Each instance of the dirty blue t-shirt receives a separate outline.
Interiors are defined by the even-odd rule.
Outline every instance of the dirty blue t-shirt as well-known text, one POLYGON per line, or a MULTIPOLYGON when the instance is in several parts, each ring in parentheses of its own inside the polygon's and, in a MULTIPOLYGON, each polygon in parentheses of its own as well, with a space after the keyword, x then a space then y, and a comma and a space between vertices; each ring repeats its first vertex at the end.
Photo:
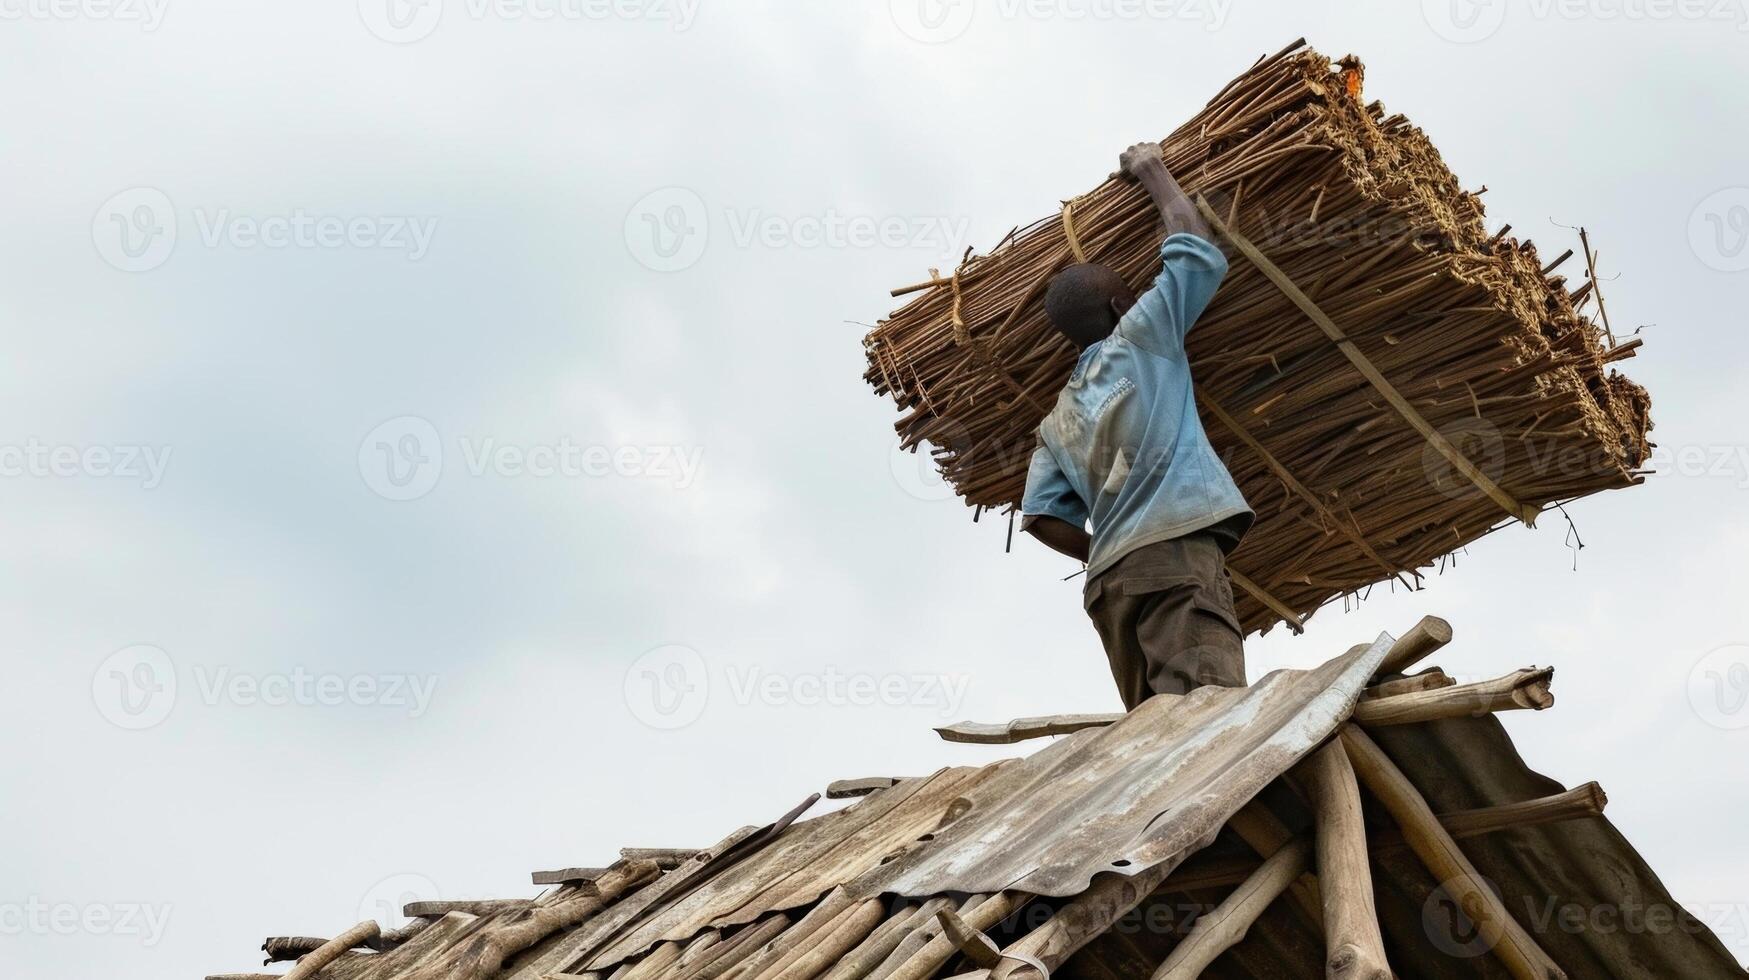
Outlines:
POLYGON ((1054 408, 1040 426, 1040 446, 1032 457, 1022 509, 1024 516, 1050 516, 1084 529, 1091 521, 1089 580, 1138 547, 1190 534, 1241 516, 1248 525, 1251 510, 1210 444, 1197 413, 1184 337, 1214 295, 1227 270, 1227 261, 1217 247, 1195 235, 1180 233, 1168 237, 1162 245, 1163 268, 1153 285, 1124 316, 1111 336, 1085 350, 1054 408))

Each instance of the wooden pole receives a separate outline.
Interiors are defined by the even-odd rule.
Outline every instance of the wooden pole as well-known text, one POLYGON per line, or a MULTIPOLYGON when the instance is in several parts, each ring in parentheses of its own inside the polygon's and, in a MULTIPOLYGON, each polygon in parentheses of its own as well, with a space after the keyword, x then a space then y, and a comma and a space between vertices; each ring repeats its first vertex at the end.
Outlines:
POLYGON ((1317 873, 1322 895, 1326 942, 1326 975, 1329 980, 1389 980, 1391 974, 1386 961, 1375 905, 1367 839, 1356 776, 1341 745, 1334 740, 1312 756, 1306 767, 1316 822, 1317 873))
POLYGON ((1190 934, 1177 946, 1153 975, 1153 980, 1194 980, 1222 953, 1242 940, 1261 913, 1310 867, 1312 849, 1306 841, 1295 841, 1277 852, 1249 879, 1213 911, 1198 919, 1190 934))
POLYGON ((785 913, 778 913, 746 928, 703 954, 691 964, 685 966, 677 975, 678 980, 714 980, 738 966, 790 926, 791 920, 785 913))
POLYGON ((1380 666, 1378 676, 1406 673, 1409 669, 1449 643, 1454 635, 1450 623, 1438 617, 1429 616, 1423 618, 1418 624, 1395 643, 1380 666))
POLYGON ((1436 667, 1422 673, 1380 683, 1365 690, 1362 696, 1363 700, 1371 700, 1455 686, 1456 681, 1436 667))
POLYGON ((374 939, 380 934, 380 926, 375 920, 361 923, 306 955, 289 971, 285 974, 283 980, 310 980, 350 950, 374 939))
POLYGON ((750 954, 744 966, 740 968, 740 975, 747 980, 757 977, 774 965, 789 961, 793 951, 831 926, 854 904, 846 888, 840 886, 835 888, 811 910, 793 925, 769 941, 757 951, 750 954))
MULTIPOLYGON (((934 934, 924 946, 907 959, 885 979, 887 980, 924 980, 935 975, 959 949, 937 919, 934 925, 934 934)), ((961 919, 969 929, 981 932, 994 928, 1010 915, 1022 899, 1017 893, 1004 892, 989 897, 976 906, 966 910, 961 919)))
POLYGON ((964 721, 935 729, 943 740, 957 743, 1007 745, 1040 738, 1071 734, 1085 729, 1108 726, 1122 720, 1126 716, 1120 712, 1099 714, 1076 714, 1021 718, 1004 723, 993 724, 964 721))
POLYGON ((1363 701, 1358 704, 1353 714, 1353 720, 1370 727, 1410 724, 1443 719, 1475 717, 1510 710, 1544 710, 1553 706, 1554 700, 1550 688, 1554 671, 1550 668, 1522 670, 1492 681, 1363 701))
MULTIPOLYGON (((1045 923, 1003 950, 1005 955, 1017 954, 1034 959, 1053 970, 1157 891, 1171 874, 1167 866, 1157 866, 1132 875, 1108 875, 1097 877, 1085 892, 1061 908, 1045 923)), ((1290 832, 1256 800, 1237 813, 1227 826, 1267 859, 1295 844, 1290 832)), ((1314 926, 1322 922, 1316 882, 1303 866, 1288 884, 1296 888, 1296 898, 1314 926)), ((1035 969, 1011 958, 991 972, 991 980, 1038 980, 1035 969)))
POLYGON ((824 975, 823 980, 862 980, 885 961, 910 933, 917 922, 923 921, 941 908, 952 907, 951 899, 937 896, 925 902, 922 906, 902 909, 889 918, 855 949, 841 959, 824 975))
MULTIPOLYGON (((1607 804, 1606 794, 1597 783, 1589 783, 1564 793, 1530 801, 1439 815, 1439 822, 1454 839, 1461 840, 1503 831, 1601 816, 1607 804)), ((1189 861, 1180 867, 1164 884, 1161 891, 1187 891, 1199 889, 1232 887, 1244 881, 1261 865, 1257 859, 1220 858, 1189 861)), ((1372 833, 1368 839, 1369 852, 1374 856, 1404 850, 1409 846, 1400 832, 1393 829, 1372 833)))
POLYGON ((1349 723, 1341 731, 1340 739, 1361 782, 1381 801, 1401 828, 1410 847, 1477 926, 1488 945, 1516 980, 1565 980, 1566 975, 1509 914, 1500 900, 1481 880, 1481 876, 1441 824, 1417 789, 1386 755, 1358 726, 1349 723))
MULTIPOLYGON (((1229 820, 1229 828, 1265 860, 1295 841, 1293 833, 1259 800, 1254 799, 1229 820)), ((1304 916, 1305 922, 1316 931, 1323 927, 1323 903, 1317 878, 1308 871, 1291 885, 1291 899, 1304 916)))
POLYGON ((853 950, 876 929, 885 916, 884 901, 878 897, 868 899, 845 912, 815 940, 798 947, 794 955, 785 962, 774 966, 763 975, 771 980, 810 980, 825 971, 841 957, 853 950))
POLYGON ((580 895, 533 908, 513 923, 482 934, 409 972, 403 980, 479 980, 497 975, 511 957, 532 947, 554 934, 574 928, 659 875, 660 871, 654 861, 631 861, 615 868, 596 882, 597 894, 580 895))
POLYGON ((620 852, 621 859, 625 861, 653 861, 663 870, 674 870, 700 853, 700 849, 650 848, 623 848, 620 852))

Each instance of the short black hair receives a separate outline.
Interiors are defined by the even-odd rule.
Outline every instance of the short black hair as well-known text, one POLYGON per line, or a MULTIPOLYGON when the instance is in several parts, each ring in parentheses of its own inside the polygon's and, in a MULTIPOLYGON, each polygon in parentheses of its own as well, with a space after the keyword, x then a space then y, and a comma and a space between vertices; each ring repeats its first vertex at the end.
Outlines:
POLYGON ((1095 263, 1082 263, 1069 266, 1052 278, 1045 296, 1045 309, 1052 326, 1082 349, 1108 337, 1115 328, 1121 313, 1134 303, 1134 295, 1122 277, 1111 267, 1095 263))

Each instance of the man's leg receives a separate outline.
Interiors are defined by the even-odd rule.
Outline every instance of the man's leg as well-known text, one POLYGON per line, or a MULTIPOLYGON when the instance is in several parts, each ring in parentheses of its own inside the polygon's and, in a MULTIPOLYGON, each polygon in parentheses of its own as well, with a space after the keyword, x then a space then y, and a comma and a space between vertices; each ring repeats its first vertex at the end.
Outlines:
POLYGON ((1213 553, 1188 555, 1197 573, 1193 580, 1147 597, 1147 603, 1136 619, 1137 642, 1146 655, 1149 687, 1155 693, 1186 693, 1202 686, 1245 687, 1246 679, 1242 637, 1233 607, 1231 589, 1217 545, 1207 542, 1206 550, 1213 553))
POLYGON ((1243 687, 1246 683, 1242 636, 1233 607, 1232 592, 1221 549, 1211 536, 1199 534, 1146 546, 1127 556, 1090 587, 1089 613, 1102 638, 1120 694, 1131 709, 1157 693, 1183 694, 1202 686, 1243 687))

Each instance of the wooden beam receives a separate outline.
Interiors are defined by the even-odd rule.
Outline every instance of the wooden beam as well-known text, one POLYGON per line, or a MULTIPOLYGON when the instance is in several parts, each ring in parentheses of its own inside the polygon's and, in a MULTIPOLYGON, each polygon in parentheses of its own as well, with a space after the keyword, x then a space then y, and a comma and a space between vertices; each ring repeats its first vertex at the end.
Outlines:
MULTIPOLYGON (((1052 971, 1156 892, 1170 875, 1169 866, 1159 865, 1132 875, 1097 875, 1088 889, 1059 909, 1047 922, 1004 949, 1004 962, 991 972, 991 980, 1039 980, 1036 969, 1025 960, 1037 961, 1052 971)), ((1274 857, 1290 847, 1300 847, 1309 858, 1309 842, 1295 842, 1284 826, 1255 800, 1228 822, 1231 829, 1267 859, 1274 857)), ((1322 921, 1315 879, 1307 878, 1308 866, 1301 869, 1289 882, 1315 926, 1322 921)))
MULTIPOLYGON (((1601 816, 1607 804, 1607 796, 1597 783, 1589 783, 1564 793, 1523 802, 1439 815, 1439 822, 1456 841, 1494 833, 1601 816)), ((1191 858, 1162 885, 1162 891, 1190 891, 1208 888, 1227 888, 1241 883, 1261 865, 1257 858, 1191 858)), ((1409 846, 1399 830, 1392 829, 1372 832, 1368 839, 1369 853, 1375 856, 1406 850, 1409 846)))
POLYGON ((1304 618, 1284 603, 1272 595, 1256 583, 1229 565, 1227 571, 1233 582, 1281 617, 1297 635, 1304 632, 1304 618))
POLYGON ((1188 936, 1177 946, 1153 975, 1153 980, 1195 980, 1222 953, 1242 940, 1261 913, 1296 880, 1310 869, 1312 847, 1305 841, 1297 841, 1276 852, 1243 884, 1211 912, 1199 918, 1188 936))
MULTIPOLYGON (((899 965, 885 980, 925 980, 936 975, 959 950, 944 930, 938 932, 921 948, 899 965)), ((1026 897, 1014 892, 1002 892, 988 897, 975 906, 968 908, 961 917, 967 928, 981 933, 994 928, 1010 915, 1026 897)))
POLYGON ((1401 695, 1441 689, 1455 686, 1456 681, 1438 668, 1432 668, 1422 673, 1380 683, 1363 691, 1362 700, 1374 700, 1401 695))
POLYGON ((758 975, 748 974, 749 980, 810 980, 826 970, 841 957, 848 954, 874 931, 886 915, 883 898, 874 897, 847 908, 822 928, 815 938, 798 945, 785 957, 758 975))
POLYGON ((1342 745, 1333 741, 1313 755, 1305 767, 1316 823, 1316 866, 1323 902, 1326 943, 1326 977, 1330 980, 1391 980, 1375 905, 1367 837, 1357 780, 1342 745))
POLYGON ((750 954, 736 972, 740 980, 753 980, 775 965, 788 961, 793 953, 814 937, 823 935, 823 930, 834 924, 841 915, 855 904, 846 889, 841 885, 832 890, 794 924, 750 954))
POLYGON ((458 912, 469 915, 484 916, 507 910, 527 908, 535 905, 531 899, 505 899, 501 900, 420 901, 403 905, 402 915, 409 918, 439 918, 452 912, 458 912))
POLYGON ((371 920, 359 924, 305 956, 289 971, 285 974, 282 980, 311 980, 316 977, 327 967, 349 951, 373 940, 380 935, 380 926, 376 921, 371 920))
POLYGON ((620 852, 621 859, 628 862, 641 861, 652 861, 662 870, 673 870, 700 853, 700 849, 654 848, 623 848, 620 852))
POLYGON ((625 976, 625 980, 654 980, 658 977, 665 976, 678 961, 681 953, 681 945, 677 942, 665 942, 659 944, 642 959, 637 962, 625 976))
MULTIPOLYGON (((1441 816, 1439 821, 1454 838, 1466 838, 1520 827, 1535 826, 1576 819, 1601 816, 1607 806, 1607 795, 1598 783, 1590 782, 1563 793, 1528 801, 1453 813, 1441 816)), ((1383 846, 1390 846, 1390 840, 1381 842, 1383 846)))
POLYGON ((660 873, 654 862, 628 862, 597 881, 598 894, 569 897, 532 909, 528 915, 511 924, 484 931, 472 939, 414 967, 398 980, 480 980, 496 976, 509 959, 554 935, 572 930, 611 905, 617 904, 622 896, 657 878, 660 873))
POLYGON ((1022 718, 1004 723, 992 724, 965 721, 935 729, 943 740, 956 743, 1001 745, 1014 744, 1033 739, 1071 734, 1089 728, 1110 726, 1126 716, 1121 713, 1103 714, 1073 714, 1022 718))
POLYGON ((842 957, 820 980, 865 980, 892 955, 911 934, 916 923, 928 919, 938 909, 952 907, 952 898, 937 896, 916 907, 900 908, 855 949, 842 957))
POLYGON ((1419 723, 1443 719, 1477 717, 1492 713, 1513 710, 1545 710, 1553 706, 1554 700, 1550 688, 1554 672, 1552 668, 1539 669, 1531 668, 1491 681, 1363 701, 1356 706, 1352 719, 1370 727, 1419 723))
POLYGON ((577 867, 533 872, 531 876, 533 885, 541 886, 591 884, 606 873, 609 869, 600 867, 577 867))
POLYGON ((1001 950, 980 930, 974 929, 951 908, 943 908, 936 913, 945 936, 973 965, 988 969, 998 966, 1001 961, 1001 950))
POLYGON ((1440 823, 1418 790, 1358 725, 1345 724, 1339 736, 1359 778, 1397 822, 1412 849, 1480 931, 1485 942, 1516 980, 1565 980, 1566 975, 1506 910, 1500 898, 1484 884, 1478 872, 1440 823))
POLYGON ((1376 676, 1383 677, 1403 673, 1452 641, 1453 633, 1450 623, 1438 617, 1429 616, 1423 618, 1419 623, 1395 643, 1382 662, 1376 676))
POLYGON ((748 926, 704 953, 694 962, 685 966, 677 975, 677 980, 713 980, 737 967, 748 957, 774 939, 790 926, 791 921, 785 913, 779 913, 748 926))
MULTIPOLYGON (((1255 851, 1261 858, 1266 860, 1295 841, 1295 834, 1258 799, 1254 799, 1234 815, 1227 827, 1255 851)), ((1291 885, 1291 899, 1315 932, 1323 929, 1323 903, 1317 878, 1308 871, 1291 885)))
POLYGON ((863 778, 839 780, 832 782, 827 788, 826 795, 828 799, 844 799, 865 797, 884 789, 890 788, 900 782, 900 778, 890 777, 868 777, 863 778))
POLYGON ((1205 219, 1317 325, 1392 408, 1456 469, 1492 499, 1512 517, 1534 527, 1539 510, 1516 500, 1461 453, 1413 406, 1359 349, 1339 326, 1327 315, 1277 266, 1251 242, 1231 228, 1200 194, 1195 203, 1205 219))

